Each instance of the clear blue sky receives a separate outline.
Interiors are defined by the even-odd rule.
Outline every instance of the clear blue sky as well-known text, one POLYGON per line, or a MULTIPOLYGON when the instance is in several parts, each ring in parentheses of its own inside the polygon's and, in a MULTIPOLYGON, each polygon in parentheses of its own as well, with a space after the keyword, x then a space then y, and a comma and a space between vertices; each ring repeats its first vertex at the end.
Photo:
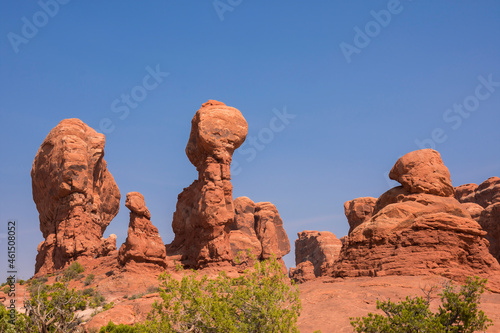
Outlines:
POLYGON ((233 155, 239 171, 233 170, 234 197, 247 196, 256 201, 269 201, 277 205, 292 245, 292 252, 285 258, 288 266, 294 266, 293 244, 300 230, 328 230, 340 237, 347 233, 348 225, 343 212, 344 201, 363 196, 378 196, 394 185, 386 175, 399 156, 419 148, 415 140, 431 139, 451 172, 453 185, 481 182, 491 176, 500 176, 500 82, 500 50, 500 2, 496 1, 314 1, 264 1, 232 0, 212 1, 68 1, 56 8, 51 0, 33 1, 3 1, 0 5, 0 109, 1 181, 0 202, 1 280, 5 280, 7 219, 18 220, 18 277, 27 278, 33 275, 37 244, 42 241, 37 212, 32 198, 30 171, 37 150, 49 131, 62 119, 77 117, 97 130, 107 130, 105 158, 122 194, 121 210, 104 234, 117 233, 119 247, 126 238, 129 219, 124 203, 126 192, 141 191, 165 244, 173 241, 171 222, 178 194, 198 176, 184 153, 194 112, 210 98, 238 108, 249 122, 249 142, 233 155), (284 112, 295 117, 282 122, 273 119, 284 112), (156 81, 147 74, 159 70, 156 81))

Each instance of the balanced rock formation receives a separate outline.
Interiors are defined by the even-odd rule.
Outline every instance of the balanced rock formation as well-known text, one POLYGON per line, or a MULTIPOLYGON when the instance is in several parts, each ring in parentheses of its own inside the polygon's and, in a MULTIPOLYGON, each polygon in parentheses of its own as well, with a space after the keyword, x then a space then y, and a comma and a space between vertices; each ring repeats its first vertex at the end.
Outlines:
POLYGON ((198 178, 179 195, 172 225, 175 237, 172 243, 166 246, 168 256, 176 257, 187 267, 201 268, 207 266, 237 263, 248 255, 248 250, 255 259, 267 259, 273 254, 279 259, 291 250, 288 238, 283 227, 283 223, 275 206, 267 202, 255 203, 244 196, 233 201, 230 168, 233 153, 245 140, 248 128, 247 122, 239 111, 218 101, 210 100, 198 110, 192 120, 190 137, 186 147, 186 154, 193 165, 197 168, 198 178))
POLYGON ((130 220, 127 239, 120 248, 118 255, 118 261, 122 266, 131 261, 139 263, 151 263, 166 267, 166 261, 165 263, 166 253, 165 246, 158 232, 158 230, 150 221, 151 215, 145 204, 143 195, 138 192, 131 192, 127 194, 125 206, 130 210, 130 220))
POLYGON ((467 209, 471 215, 482 227, 487 233, 485 237, 490 243, 490 253, 500 262, 500 177, 491 177, 479 185, 473 184, 467 184, 456 187, 456 197, 467 209))
POLYGON ((404 155, 396 163, 391 172, 391 178, 398 180, 402 185, 389 190, 378 199, 372 217, 355 228, 347 238, 333 269, 333 275, 339 277, 398 275, 417 275, 436 274, 462 281, 466 276, 475 275, 490 277, 490 283, 500 287, 500 266, 488 251, 489 242, 483 237, 487 234, 472 217, 464 206, 453 197, 454 192, 448 170, 444 165, 438 152, 430 149, 425 149, 404 155))
POLYGON ((233 152, 244 142, 248 128, 247 122, 239 111, 220 102, 210 100, 198 110, 192 120, 190 137, 186 147, 186 154, 193 165, 197 168, 198 178, 179 195, 172 225, 175 236, 174 241, 166 247, 169 255, 179 255, 183 264, 190 267, 201 267, 212 263, 225 262, 230 262, 232 258, 228 234, 229 225, 234 221, 234 210, 230 169, 233 152))
POLYGON ((393 167, 389 174, 390 178, 400 183, 407 192, 412 193, 424 193, 447 197, 455 195, 454 188, 451 183, 450 174, 448 168, 444 165, 440 155, 437 151, 430 149, 423 149, 408 153, 400 158, 393 167))
POLYGON ((372 197, 363 197, 348 201, 344 203, 344 211, 348 221, 350 228, 348 234, 349 234, 359 225, 371 217, 376 203, 377 199, 372 197))
POLYGON ((295 242, 295 260, 297 267, 296 269, 290 268, 290 277, 299 282, 303 282, 311 278, 317 277, 325 275, 328 269, 338 258, 342 245, 341 241, 332 233, 327 231, 306 231, 298 232, 298 238, 295 242), (305 262, 310 262, 313 268, 312 275, 309 273, 310 265, 305 262))
POLYGON ((119 210, 120 192, 103 158, 104 154, 105 137, 94 130, 78 119, 65 119, 53 128, 43 142, 35 157, 31 171, 33 198, 39 213, 40 229, 45 240, 39 244, 35 269, 35 273, 45 274, 63 267, 68 263, 82 256, 92 257, 105 255, 116 248, 116 237, 108 240, 102 238, 106 228, 119 210))

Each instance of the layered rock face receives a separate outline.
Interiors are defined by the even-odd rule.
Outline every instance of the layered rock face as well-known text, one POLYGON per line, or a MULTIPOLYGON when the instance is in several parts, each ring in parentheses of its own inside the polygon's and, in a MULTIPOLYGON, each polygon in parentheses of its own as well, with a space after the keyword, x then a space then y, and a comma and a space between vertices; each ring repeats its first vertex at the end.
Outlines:
POLYGON ((299 282, 307 281, 308 279, 325 275, 328 269, 338 258, 342 245, 341 241, 332 233, 327 231, 320 232, 318 231, 303 231, 298 233, 298 238, 295 242, 295 260, 297 267, 290 269, 290 277, 299 282), (310 268, 312 264, 312 274, 310 274, 311 269, 310 268))
POLYGON ((51 272, 82 256, 92 257, 105 255, 111 251, 116 250, 116 236, 109 239, 103 239, 103 233, 119 209, 120 193, 103 157, 104 153, 105 137, 94 130, 78 119, 65 119, 53 128, 43 142, 35 157, 31 171, 33 198, 39 213, 40 229, 45 240, 39 244, 35 272, 43 274, 51 272))
POLYGON ((228 262, 232 260, 231 249, 229 241, 229 226, 234 220, 234 210, 230 169, 233 152, 244 142, 248 128, 247 122, 239 111, 220 102, 210 100, 199 109, 192 120, 191 134, 186 149, 186 153, 190 161, 197 169, 199 177, 179 195, 172 225, 175 236, 174 241, 166 247, 169 255, 179 255, 184 265, 191 267, 200 267, 219 262, 228 262))
POLYGON ((500 262, 500 177, 491 177, 479 185, 473 184, 466 184, 457 187, 455 196, 467 209, 471 215, 482 227, 487 233, 485 237, 490 243, 490 253, 500 262))
POLYGON ((454 193, 448 170, 443 164, 438 152, 430 149, 425 149, 406 154, 397 161, 390 174, 391 178, 399 181, 402 185, 386 192, 377 200, 372 216, 355 228, 347 238, 337 261, 333 267, 333 275, 342 277, 349 276, 416 275, 432 273, 459 280, 463 280, 465 276, 475 275, 493 277, 489 282, 500 284, 497 276, 500 272, 500 266, 488 251, 488 241, 483 237, 487 234, 471 216, 466 207, 454 198, 454 193))
POLYGON ((276 207, 271 202, 263 202, 255 203, 247 197, 239 197, 234 200, 235 213, 234 222, 230 225, 229 240, 233 258, 239 257, 239 260, 246 260, 249 251, 250 255, 258 259, 268 259, 273 255, 279 259, 290 252, 290 245, 288 237, 284 229, 282 220, 276 207))
POLYGON ((125 206, 130 210, 130 220, 127 238, 125 242, 120 248, 118 255, 118 261, 122 266, 131 261, 141 263, 151 263, 165 267, 166 250, 157 228, 150 222, 151 215, 145 204, 143 195, 138 192, 130 192, 127 195, 125 206))

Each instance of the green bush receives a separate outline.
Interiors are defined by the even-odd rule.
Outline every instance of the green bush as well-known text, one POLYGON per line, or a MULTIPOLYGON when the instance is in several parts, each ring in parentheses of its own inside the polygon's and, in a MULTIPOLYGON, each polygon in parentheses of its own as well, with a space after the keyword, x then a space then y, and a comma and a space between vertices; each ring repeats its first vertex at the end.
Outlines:
POLYGON ((15 320, 11 320, 10 314, 10 310, 5 307, 0 303, 0 332, 5 333, 21 333, 19 332, 28 333, 34 333, 39 332, 33 327, 30 328, 27 322, 27 318, 25 315, 14 310, 15 316, 15 320), (12 325, 12 321, 14 322, 12 325))
MULTIPOLYGON (((67 289, 67 285, 58 282, 51 285, 44 285, 42 284, 32 285, 33 289, 30 300, 25 302, 25 306, 27 317, 27 326, 31 329, 36 329, 35 332, 74 332, 80 322, 78 317, 73 313, 77 310, 83 310, 86 306, 86 302, 81 292, 67 289)), ((21 329, 17 332, 23 332, 21 329)))
POLYGON ((275 258, 261 262, 257 262, 253 269, 245 271, 243 275, 234 279, 229 277, 222 271, 216 279, 210 280, 205 276, 201 277, 196 273, 184 277, 180 282, 165 274, 160 275, 160 293, 161 301, 154 303, 152 310, 146 322, 136 326, 140 332, 183 332, 187 331, 198 332, 298 332, 296 325, 297 319, 301 308, 298 290, 282 272, 280 263, 275 258))
POLYGON ((88 274, 85 279, 84 281, 84 285, 86 286, 90 285, 93 281, 95 277, 94 274, 88 274))
POLYGON ((65 270, 63 274, 63 278, 65 281, 69 281, 74 279, 77 278, 81 278, 84 276, 79 273, 83 273, 85 269, 84 268, 81 264, 76 261, 75 261, 65 270))
POLYGON ((471 332, 484 331, 493 323, 478 307, 487 280, 478 277, 470 278, 470 276, 458 292, 449 283, 445 285, 440 296, 442 303, 436 313, 432 313, 429 308, 430 296, 430 290, 425 297, 408 297, 403 301, 396 303, 389 301, 377 301, 377 308, 383 311, 385 315, 369 313, 366 317, 351 318, 351 324, 357 332, 375 333, 380 332, 394 333, 399 332, 471 332))
POLYGON ((122 324, 118 325, 116 325, 110 321, 107 325, 107 326, 102 327, 99 331, 99 333, 140 333, 140 332, 137 328, 122 324))

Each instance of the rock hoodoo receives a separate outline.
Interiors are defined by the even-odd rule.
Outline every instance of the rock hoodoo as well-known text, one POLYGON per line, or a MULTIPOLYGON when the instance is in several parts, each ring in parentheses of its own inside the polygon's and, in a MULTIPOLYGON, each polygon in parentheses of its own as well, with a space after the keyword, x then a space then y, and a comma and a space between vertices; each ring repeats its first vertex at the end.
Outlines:
POLYGON ((233 153, 245 140, 248 128, 247 122, 239 111, 220 102, 211 100, 201 106, 193 118, 190 136, 186 149, 187 156, 198 172, 198 178, 179 195, 172 225, 175 236, 174 241, 166 247, 169 255, 178 256, 184 265, 197 268, 215 264, 231 263, 239 249, 249 249, 256 255, 260 253, 260 258, 265 258, 273 251, 279 258, 286 249, 285 243, 289 244, 276 208, 270 203, 254 204, 250 199, 241 201, 235 208, 233 201, 230 168, 233 153))
POLYGON ((341 241, 332 233, 327 231, 303 231, 298 233, 298 238, 295 242, 295 261, 298 268, 290 269, 290 277, 300 282, 306 281, 308 279, 325 275, 328 269, 338 258, 342 245, 341 241), (313 275, 309 274, 310 269, 310 265, 304 263, 311 263, 313 268, 313 275))
POLYGON ((166 252, 165 247, 156 227, 150 221, 151 215, 145 204, 143 195, 138 192, 131 192, 127 194, 125 206, 130 210, 130 220, 127 238, 125 242, 120 248, 118 255, 118 261, 122 266, 131 261, 142 263, 152 263, 161 266, 166 266, 165 257, 166 259, 166 252))
POLYGON ((377 200, 372 216, 354 229, 346 239, 338 260, 333 267, 333 275, 340 277, 353 276, 412 275, 428 274, 432 273, 459 280, 471 275, 490 277, 490 282, 498 288, 500 280, 496 277, 500 272, 500 266, 488 251, 488 241, 483 237, 487 234, 471 216, 466 207, 453 197, 454 193, 448 170, 444 165, 438 152, 430 149, 425 149, 406 154, 397 161, 390 174, 392 178, 401 182, 402 186, 396 187, 386 192, 377 200))
POLYGON ((39 213, 40 229, 45 240, 39 244, 35 272, 44 274, 63 267, 68 263, 80 257, 93 257, 105 255, 111 251, 116 250, 116 236, 109 239, 103 239, 103 233, 119 209, 120 193, 103 157, 104 153, 105 137, 94 130, 78 119, 65 119, 53 128, 43 142, 35 157, 31 171, 33 198, 39 213))
POLYGON ((500 177, 491 177, 479 185, 473 184, 467 184, 456 187, 456 198, 465 205, 472 216, 482 227, 487 233, 485 237, 490 243, 489 249, 492 255, 500 262, 500 177))

